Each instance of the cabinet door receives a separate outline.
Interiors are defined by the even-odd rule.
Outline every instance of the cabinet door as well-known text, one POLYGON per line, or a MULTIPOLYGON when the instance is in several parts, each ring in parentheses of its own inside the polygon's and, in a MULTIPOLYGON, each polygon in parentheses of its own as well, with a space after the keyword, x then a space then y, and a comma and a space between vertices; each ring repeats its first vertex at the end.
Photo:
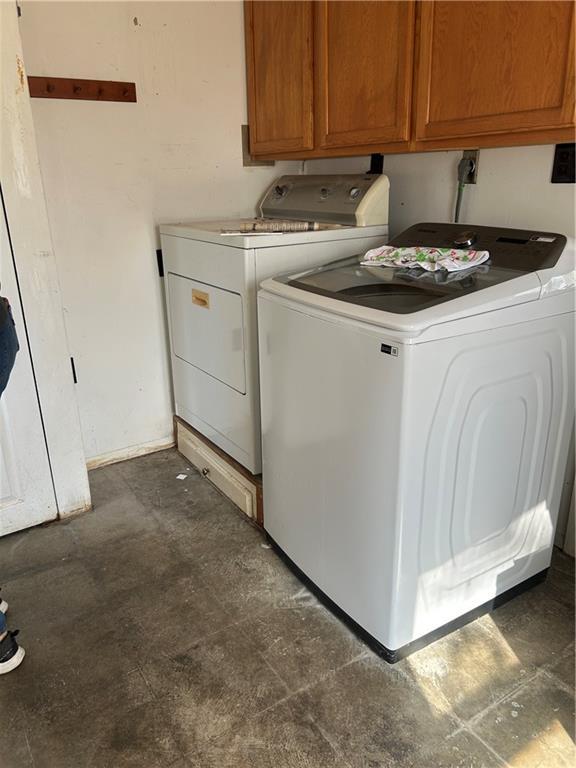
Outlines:
POLYGON ((464 2, 440 1, 422 3, 416 110, 416 140, 426 140, 492 134, 507 134, 570 127, 574 117, 574 49, 573 35, 574 7, 572 2, 547 0, 540 2, 517 0, 481 1, 469 0, 464 2))
POLYGON ((251 151, 253 155, 307 149, 313 148, 313 60, 312 55, 313 17, 311 2, 280 2, 266 0, 259 2, 245 2, 245 17, 248 95, 251 151))
POLYGON ((318 147, 340 147, 405 140, 409 139, 415 7, 413 2, 349 2, 324 0, 316 3, 315 49, 316 55, 316 137, 318 147))

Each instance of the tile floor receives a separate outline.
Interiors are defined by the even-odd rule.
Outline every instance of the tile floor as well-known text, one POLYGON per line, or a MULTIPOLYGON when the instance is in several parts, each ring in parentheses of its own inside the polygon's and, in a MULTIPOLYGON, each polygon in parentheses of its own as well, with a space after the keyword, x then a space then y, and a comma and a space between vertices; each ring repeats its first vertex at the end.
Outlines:
POLYGON ((267 546, 261 534, 173 450, 91 472, 94 511, 70 521, 0 539, 0 576, 12 626, 19 626, 27 657, 19 670, 0 679, 0 768, 125 768, 489 768, 507 765, 519 768, 574 766, 574 561, 557 552, 548 582, 393 667, 378 659, 306 591, 267 546))

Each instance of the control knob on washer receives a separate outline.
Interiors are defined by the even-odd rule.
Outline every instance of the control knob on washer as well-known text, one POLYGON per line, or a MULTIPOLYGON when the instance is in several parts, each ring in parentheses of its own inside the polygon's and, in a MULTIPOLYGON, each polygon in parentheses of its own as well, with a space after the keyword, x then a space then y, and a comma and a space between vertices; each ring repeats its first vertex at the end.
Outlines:
POLYGON ((477 233, 469 231, 466 231, 461 233, 454 239, 453 244, 458 247, 469 248, 477 239, 477 233))

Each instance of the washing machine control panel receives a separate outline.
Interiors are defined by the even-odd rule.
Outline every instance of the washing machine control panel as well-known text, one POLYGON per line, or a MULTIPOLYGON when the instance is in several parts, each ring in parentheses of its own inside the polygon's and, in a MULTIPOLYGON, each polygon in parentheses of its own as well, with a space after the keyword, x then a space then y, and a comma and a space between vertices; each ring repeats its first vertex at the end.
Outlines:
POLYGON ((409 228, 391 240, 389 245, 412 247, 416 246, 446 248, 470 248, 489 251, 490 257, 489 264, 525 273, 554 267, 563 251, 567 241, 562 234, 499 227, 479 226, 472 227, 453 223, 420 223, 409 228))

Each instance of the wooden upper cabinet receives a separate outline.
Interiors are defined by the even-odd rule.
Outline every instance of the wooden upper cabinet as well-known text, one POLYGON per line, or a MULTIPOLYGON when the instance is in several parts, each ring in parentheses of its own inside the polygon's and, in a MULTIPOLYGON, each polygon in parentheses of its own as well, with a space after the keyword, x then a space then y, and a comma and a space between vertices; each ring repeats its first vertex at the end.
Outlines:
POLYGON ((287 2, 265 0, 261 2, 245 2, 245 17, 249 117, 251 153, 256 154, 286 152, 311 149, 313 145, 313 14, 312 3, 303 1, 287 2))
POLYGON ((324 148, 384 143, 407 140, 410 132, 410 113, 415 14, 414 2, 352 2, 319 0, 315 4, 315 98, 316 146, 324 148))
POLYGON ((507 143, 506 136, 526 132, 526 143, 530 143, 530 132, 569 128, 574 122, 574 6, 572 2, 508 0, 493 2, 469 0, 462 2, 446 1, 422 2, 421 8, 416 105, 415 140, 424 141, 504 134, 495 144, 507 143))
POLYGON ((325 0, 286 2, 268 0, 245 3, 249 117, 252 154, 268 157, 298 158, 451 148, 502 146, 518 144, 555 143, 574 140, 574 38, 575 6, 572 0, 391 0, 325 0))

